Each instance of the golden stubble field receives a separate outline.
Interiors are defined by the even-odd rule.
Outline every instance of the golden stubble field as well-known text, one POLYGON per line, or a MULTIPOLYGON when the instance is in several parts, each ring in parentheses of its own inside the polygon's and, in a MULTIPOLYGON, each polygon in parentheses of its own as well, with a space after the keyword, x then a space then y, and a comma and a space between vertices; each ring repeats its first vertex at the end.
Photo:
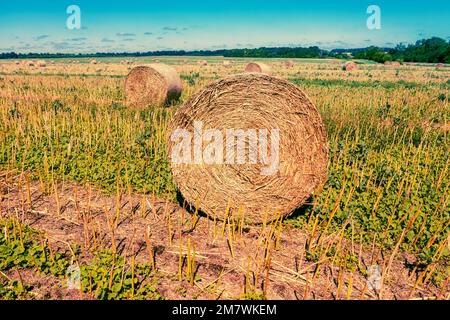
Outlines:
MULTIPOLYGON (((21 61, 0 61, 0 299, 34 298, 131 299, 229 299, 448 299, 450 292, 449 128, 450 67, 403 65, 398 67, 364 63, 356 71, 345 72, 339 60, 293 59, 294 67, 286 67, 283 59, 268 59, 275 76, 287 79, 303 89, 316 105, 324 120, 329 141, 330 157, 327 181, 318 188, 307 204, 288 218, 259 226, 248 226, 237 216, 224 215, 225 219, 209 219, 194 209, 186 208, 173 183, 166 154, 167 125, 179 105, 206 84, 229 74, 241 73, 249 59, 233 59, 232 65, 224 65, 222 56, 206 58, 208 65, 200 67, 197 57, 125 58, 97 59, 98 64, 91 64, 89 59, 46 60, 46 67, 30 66, 21 61), (173 65, 182 77, 184 90, 180 101, 168 107, 131 110, 126 107, 123 84, 131 67, 156 61, 173 65), (81 282, 74 290, 68 281, 68 270, 79 270, 81 282)), ((270 210, 270 203, 260 210, 270 210)))

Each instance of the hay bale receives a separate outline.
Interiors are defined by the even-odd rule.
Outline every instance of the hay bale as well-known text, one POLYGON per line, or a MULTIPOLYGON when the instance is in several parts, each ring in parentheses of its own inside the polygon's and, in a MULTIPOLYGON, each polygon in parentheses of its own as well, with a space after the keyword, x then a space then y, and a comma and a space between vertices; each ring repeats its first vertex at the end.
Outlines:
POLYGON ((223 66, 227 68, 231 67, 232 66, 232 62, 229 60, 224 60, 223 62, 223 66))
POLYGON ((198 59, 197 64, 201 66, 206 66, 208 65, 208 61, 206 60, 199 60, 198 59))
POLYGON ((351 61, 349 61, 344 64, 343 69, 345 71, 349 71, 358 70, 358 66, 355 62, 351 61))
POLYGON ((96 65, 98 63, 96 59, 94 59, 90 61, 90 64, 96 65))
POLYGON ((262 73, 270 75, 272 72, 270 66, 267 65, 267 64, 260 62, 251 62, 246 65, 245 70, 246 73, 262 73))
POLYGON ((30 67, 34 67, 35 66, 35 62, 31 60, 29 61, 27 61, 26 65, 30 67))
POLYGON ((164 104, 177 99, 180 97, 182 90, 182 85, 181 80, 176 70, 169 66, 164 64, 151 64, 147 66, 139 66, 132 69, 128 75, 125 82, 125 92, 127 100, 127 104, 132 107, 141 108, 151 105, 155 106, 164 104))
POLYGON ((399 61, 385 61, 384 64, 386 66, 398 67, 402 65, 401 64, 399 61))
POLYGON ((15 61, 15 63, 16 65, 20 65, 20 61, 15 61))
POLYGON ((40 60, 37 62, 37 66, 42 68, 46 67, 46 61, 44 60, 40 60))
POLYGON ((191 97, 178 109, 169 126, 168 145, 167 150, 174 179, 178 188, 188 203, 195 205, 210 216, 222 220, 228 207, 235 218, 242 213, 248 223, 261 223, 266 215, 269 222, 281 216, 286 216, 304 203, 318 185, 323 182, 326 175, 328 152, 326 136, 321 117, 308 97, 296 86, 284 80, 257 73, 245 73, 231 76, 212 83, 191 97), (179 133, 183 131, 189 133, 187 159, 178 157, 180 138, 179 133), (217 154, 209 149, 211 140, 223 140, 217 151, 218 156, 214 161, 204 160, 204 154, 217 154), (244 141, 245 146, 243 152, 245 159, 240 161, 227 151, 239 144, 244 141), (226 138, 229 129, 246 131, 246 136, 236 140, 226 138), (216 129, 220 137, 216 136, 212 139, 200 135, 209 129, 216 129), (199 134, 201 141, 210 141, 197 148, 192 143, 199 134), (265 130, 268 138, 265 145, 258 139, 265 130), (254 145, 251 131, 258 142, 254 145), (276 136, 274 132, 279 132, 279 140, 276 136), (272 163, 272 170, 267 169, 272 163))
POLYGON ((295 63, 291 60, 287 61, 284 61, 283 63, 286 68, 293 68, 295 64, 293 64, 295 63))

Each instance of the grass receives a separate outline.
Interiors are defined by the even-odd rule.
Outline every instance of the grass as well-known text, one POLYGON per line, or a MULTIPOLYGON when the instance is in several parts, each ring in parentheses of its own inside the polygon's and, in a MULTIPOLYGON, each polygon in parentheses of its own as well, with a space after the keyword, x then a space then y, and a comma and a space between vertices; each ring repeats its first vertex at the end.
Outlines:
MULTIPOLYGON (((317 191, 302 211, 284 220, 279 227, 290 226, 307 230, 311 235, 307 250, 307 260, 316 261, 331 257, 344 270, 359 270, 357 252, 340 252, 338 243, 331 245, 323 240, 327 233, 336 233, 351 241, 357 240, 367 245, 375 244, 376 250, 389 250, 395 256, 397 252, 407 252, 416 255, 418 261, 410 268, 425 270, 423 277, 442 283, 448 271, 436 266, 448 260, 450 253, 446 243, 450 228, 449 192, 450 178, 450 147, 447 127, 449 122, 448 85, 441 73, 430 68, 411 67, 411 71, 402 68, 399 76, 392 71, 381 72, 379 67, 369 65, 347 79, 339 79, 342 71, 337 67, 305 63, 297 71, 289 74, 280 73, 307 92, 317 106, 325 122, 330 150, 328 180, 317 191)), ((4 169, 15 169, 29 173, 32 180, 41 180, 42 188, 49 194, 54 193, 56 180, 93 184, 108 193, 127 191, 154 195, 175 201, 177 196, 165 150, 166 127, 178 105, 163 109, 136 111, 125 109, 122 82, 126 68, 106 76, 88 77, 90 65, 82 69, 52 74, 43 74, 3 72, 1 76, 0 115, 0 166, 4 169)), ((101 253, 93 265, 81 268, 90 278, 89 292, 101 298, 159 297, 149 288, 142 291, 135 287, 136 276, 155 271, 151 263, 122 274, 119 269, 132 264, 120 259, 114 260, 112 253, 101 253), (104 274, 113 263, 117 264, 109 278, 104 274), (107 279, 114 279, 114 289, 107 279)), ((196 66, 181 70, 185 90, 181 101, 219 74, 210 66, 204 69, 196 66)), ((187 255, 180 251, 179 278, 183 278, 183 257, 187 259, 186 279, 192 284, 195 280, 195 250, 187 239, 187 255)), ((242 230, 239 220, 229 220, 218 227, 227 238, 230 255, 234 257, 235 230, 242 230)), ((61 256, 48 266, 26 261, 33 268, 58 276, 66 266, 61 256)), ((21 252, 20 238, 13 248, 8 245, 2 255, 11 257, 15 254, 41 257, 44 253, 21 252)), ((8 283, 11 297, 23 294, 17 283, 8 283)), ((167 227, 171 234, 173 230, 169 217, 167 227)), ((244 297, 255 298, 252 292, 244 297)), ((388 271, 390 266, 388 261, 384 267, 388 271)), ((84 288, 88 285, 84 277, 84 288)))

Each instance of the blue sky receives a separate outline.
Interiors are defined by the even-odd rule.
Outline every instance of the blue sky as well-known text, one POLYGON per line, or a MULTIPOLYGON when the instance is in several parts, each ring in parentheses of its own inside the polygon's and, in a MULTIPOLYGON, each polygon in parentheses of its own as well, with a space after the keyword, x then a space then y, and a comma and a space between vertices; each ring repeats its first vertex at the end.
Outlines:
POLYGON ((392 46, 400 42, 410 43, 422 38, 437 36, 450 40, 450 0, 413 1, 399 0, 342 0, 338 1, 286 0, 268 1, 258 0, 188 0, 159 1, 149 0, 108 0, 8 1, 2 0, 0 4, 0 52, 10 51, 23 52, 79 52, 138 51, 180 49, 186 50, 272 46, 307 46, 316 45, 325 49, 337 48, 364 47, 371 45, 392 46), (66 26, 67 15, 66 8, 70 5, 78 5, 81 10, 81 30, 69 30, 66 26), (381 10, 381 30, 369 30, 365 23, 369 16, 366 12, 368 5, 378 5, 381 10))

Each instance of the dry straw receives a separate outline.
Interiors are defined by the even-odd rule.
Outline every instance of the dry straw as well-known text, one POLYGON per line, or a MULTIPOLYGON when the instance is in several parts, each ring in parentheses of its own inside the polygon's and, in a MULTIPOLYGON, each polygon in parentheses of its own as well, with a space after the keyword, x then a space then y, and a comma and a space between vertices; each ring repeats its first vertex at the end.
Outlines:
MULTIPOLYGON (((299 88, 284 80, 256 73, 234 75, 210 84, 189 98, 178 110, 174 116, 169 127, 168 154, 171 160, 172 173, 177 186, 184 197, 193 207, 198 203, 198 208, 212 217, 222 219, 226 216, 245 216, 245 220, 250 223, 260 223, 274 220, 281 215, 286 216, 304 203, 326 176, 328 153, 326 137, 322 120, 316 108, 310 100, 299 88), (225 138, 227 129, 256 130, 279 130, 279 164, 278 171, 270 175, 262 175, 261 170, 265 165, 259 161, 255 164, 247 162, 240 164, 217 163, 211 164, 179 163, 173 161, 172 152, 179 141, 171 141, 175 130, 184 129, 192 133, 195 121, 202 121, 203 132, 208 129, 219 129, 225 138)), ((237 139, 223 141, 224 150, 230 147, 235 148, 237 144, 237 139)), ((246 143, 245 152, 247 160, 250 150, 250 143, 246 143)))
POLYGON ((270 75, 272 73, 271 68, 270 66, 264 63, 260 62, 251 62, 246 65, 245 70, 246 73, 262 73, 270 75))
POLYGON ((358 70, 358 66, 355 62, 351 61, 347 61, 343 67, 344 72, 345 71, 349 71, 358 70))
POLYGON ((180 97, 182 90, 182 82, 176 70, 168 65, 155 63, 147 66, 139 66, 132 69, 128 75, 125 82, 125 92, 127 100, 127 104, 131 107, 140 108, 144 108, 150 105, 153 106, 159 106, 177 99, 180 97))

